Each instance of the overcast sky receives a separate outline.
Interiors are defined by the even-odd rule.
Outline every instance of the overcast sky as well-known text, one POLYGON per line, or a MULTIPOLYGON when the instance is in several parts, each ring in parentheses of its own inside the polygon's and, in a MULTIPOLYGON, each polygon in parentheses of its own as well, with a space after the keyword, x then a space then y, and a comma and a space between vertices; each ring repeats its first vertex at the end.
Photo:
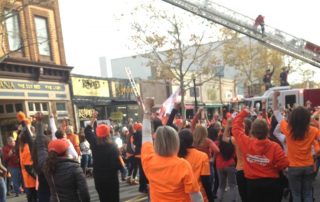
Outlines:
MULTIPOLYGON (((92 75, 100 75, 99 61, 99 57, 104 56, 110 59, 124 57, 135 54, 135 50, 129 49, 128 44, 130 44, 130 20, 126 20, 126 16, 130 16, 130 12, 133 12, 133 8, 146 0, 117 0, 113 1, 105 0, 59 0, 65 49, 68 65, 75 67, 73 73, 92 75)), ((260 14, 264 15, 266 24, 279 29, 297 37, 320 45, 320 33, 319 24, 320 14, 319 10, 320 6, 320 1, 316 0, 293 1, 291 0, 268 0, 264 1, 248 0, 215 0, 215 2, 245 15, 249 17, 254 18, 260 14)), ((166 3, 159 0, 159 4, 157 5, 166 9, 171 7, 166 3)))

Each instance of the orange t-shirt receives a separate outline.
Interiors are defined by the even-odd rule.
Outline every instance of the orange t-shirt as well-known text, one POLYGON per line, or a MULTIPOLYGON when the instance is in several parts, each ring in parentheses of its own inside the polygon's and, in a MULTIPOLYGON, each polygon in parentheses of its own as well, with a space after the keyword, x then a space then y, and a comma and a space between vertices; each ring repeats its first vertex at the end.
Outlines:
POLYGON ((319 135, 319 131, 317 128, 310 126, 304 139, 300 140, 294 140, 288 127, 288 123, 286 120, 282 120, 280 124, 280 128, 282 133, 286 136, 286 142, 288 151, 287 154, 289 162, 289 166, 292 167, 298 167, 313 166, 314 162, 314 160, 312 154, 312 146, 319 135))
POLYGON ((27 188, 35 188, 36 184, 36 180, 31 176, 28 174, 25 168, 26 164, 28 166, 32 166, 33 164, 33 163, 30 151, 29 146, 28 144, 24 144, 23 148, 21 149, 20 147, 19 152, 20 162, 23 179, 24 185, 27 188))
POLYGON ((205 202, 209 202, 208 201, 205 190, 201 182, 201 176, 210 176, 210 162, 208 157, 205 153, 192 148, 193 149, 188 149, 188 152, 186 157, 185 158, 190 164, 192 168, 194 176, 197 179, 200 186, 200 189, 205 202))
POLYGON ((143 144, 142 149, 141 156, 143 169, 149 181, 150 187, 150 194, 152 202, 190 202, 191 200, 189 194, 195 192, 199 192, 200 190, 197 180, 194 176, 192 169, 189 163, 184 159, 177 157, 178 156, 164 157, 160 156, 155 153, 152 143, 147 142, 143 144))
POLYGON ((80 154, 80 144, 78 135, 72 134, 68 134, 67 137, 67 139, 69 139, 73 145, 75 149, 79 156, 80 154))

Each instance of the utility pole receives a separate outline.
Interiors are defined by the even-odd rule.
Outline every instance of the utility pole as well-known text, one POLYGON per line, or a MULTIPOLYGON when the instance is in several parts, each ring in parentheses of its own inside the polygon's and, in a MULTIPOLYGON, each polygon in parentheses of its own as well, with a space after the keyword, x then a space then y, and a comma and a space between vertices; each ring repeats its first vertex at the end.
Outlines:
POLYGON ((195 113, 193 114, 196 114, 198 109, 197 97, 196 88, 196 81, 195 77, 193 77, 193 81, 194 95, 195 101, 194 99, 195 104, 194 102, 194 107, 195 113))

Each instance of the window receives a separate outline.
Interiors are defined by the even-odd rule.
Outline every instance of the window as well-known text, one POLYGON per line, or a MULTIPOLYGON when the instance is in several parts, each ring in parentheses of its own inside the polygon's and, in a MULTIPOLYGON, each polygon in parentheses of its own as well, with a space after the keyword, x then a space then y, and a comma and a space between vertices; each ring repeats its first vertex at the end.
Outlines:
POLYGON ((66 107, 65 103, 56 103, 56 107, 57 111, 66 111, 66 107))
MULTIPOLYGON (((189 94, 190 92, 190 97, 194 97, 195 95, 193 86, 191 89, 190 87, 190 91, 189 94)), ((200 88, 196 87, 196 96, 199 97, 199 89, 200 88)))
POLYGON ((36 111, 41 111, 40 103, 35 103, 35 107, 36 111))
POLYGON ((42 111, 48 111, 48 107, 47 103, 42 103, 42 111))
POLYGON ((288 108, 290 107, 291 109, 296 102, 296 95, 288 95, 286 96, 285 97, 285 105, 286 103, 285 107, 288 108))
POLYGON ((14 113, 14 109, 13 104, 6 104, 5 106, 7 114, 8 113, 14 113))
POLYGON ((3 114, 4 113, 4 109, 3 105, 0 105, 0 114, 3 114))
POLYGON ((17 12, 13 11, 5 10, 5 15, 7 18, 5 21, 6 28, 8 40, 9 48, 10 51, 16 51, 20 50, 21 52, 21 42, 19 24, 19 16, 17 12))
POLYGON ((15 108, 16 112, 23 111, 23 105, 21 103, 17 103, 16 105, 15 103, 15 108))
POLYGON ((29 102, 28 105, 29 111, 34 111, 34 106, 32 102, 29 102))
POLYGON ((48 32, 47 19, 43 17, 35 17, 35 23, 37 40, 39 52, 39 54, 45 56, 49 56, 51 55, 50 50, 50 45, 49 36, 48 32))

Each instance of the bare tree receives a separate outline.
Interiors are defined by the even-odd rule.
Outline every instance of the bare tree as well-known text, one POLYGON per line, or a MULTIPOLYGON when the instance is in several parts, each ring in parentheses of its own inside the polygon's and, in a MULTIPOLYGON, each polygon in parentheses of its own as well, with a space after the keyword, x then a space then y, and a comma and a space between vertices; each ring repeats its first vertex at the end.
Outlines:
POLYGON ((142 56, 148 59, 148 64, 157 79, 163 79, 178 84, 181 90, 181 101, 183 109, 183 113, 185 116, 184 103, 185 93, 192 83, 195 78, 198 86, 214 78, 216 73, 217 60, 214 51, 223 44, 221 43, 211 43, 218 39, 218 35, 213 33, 218 30, 216 25, 191 14, 183 12, 181 10, 173 8, 172 12, 167 10, 159 10, 160 6, 154 7, 155 5, 150 2, 135 9, 138 13, 145 12, 144 16, 149 20, 147 22, 140 20, 132 23, 132 39, 138 51, 144 53, 142 56))

